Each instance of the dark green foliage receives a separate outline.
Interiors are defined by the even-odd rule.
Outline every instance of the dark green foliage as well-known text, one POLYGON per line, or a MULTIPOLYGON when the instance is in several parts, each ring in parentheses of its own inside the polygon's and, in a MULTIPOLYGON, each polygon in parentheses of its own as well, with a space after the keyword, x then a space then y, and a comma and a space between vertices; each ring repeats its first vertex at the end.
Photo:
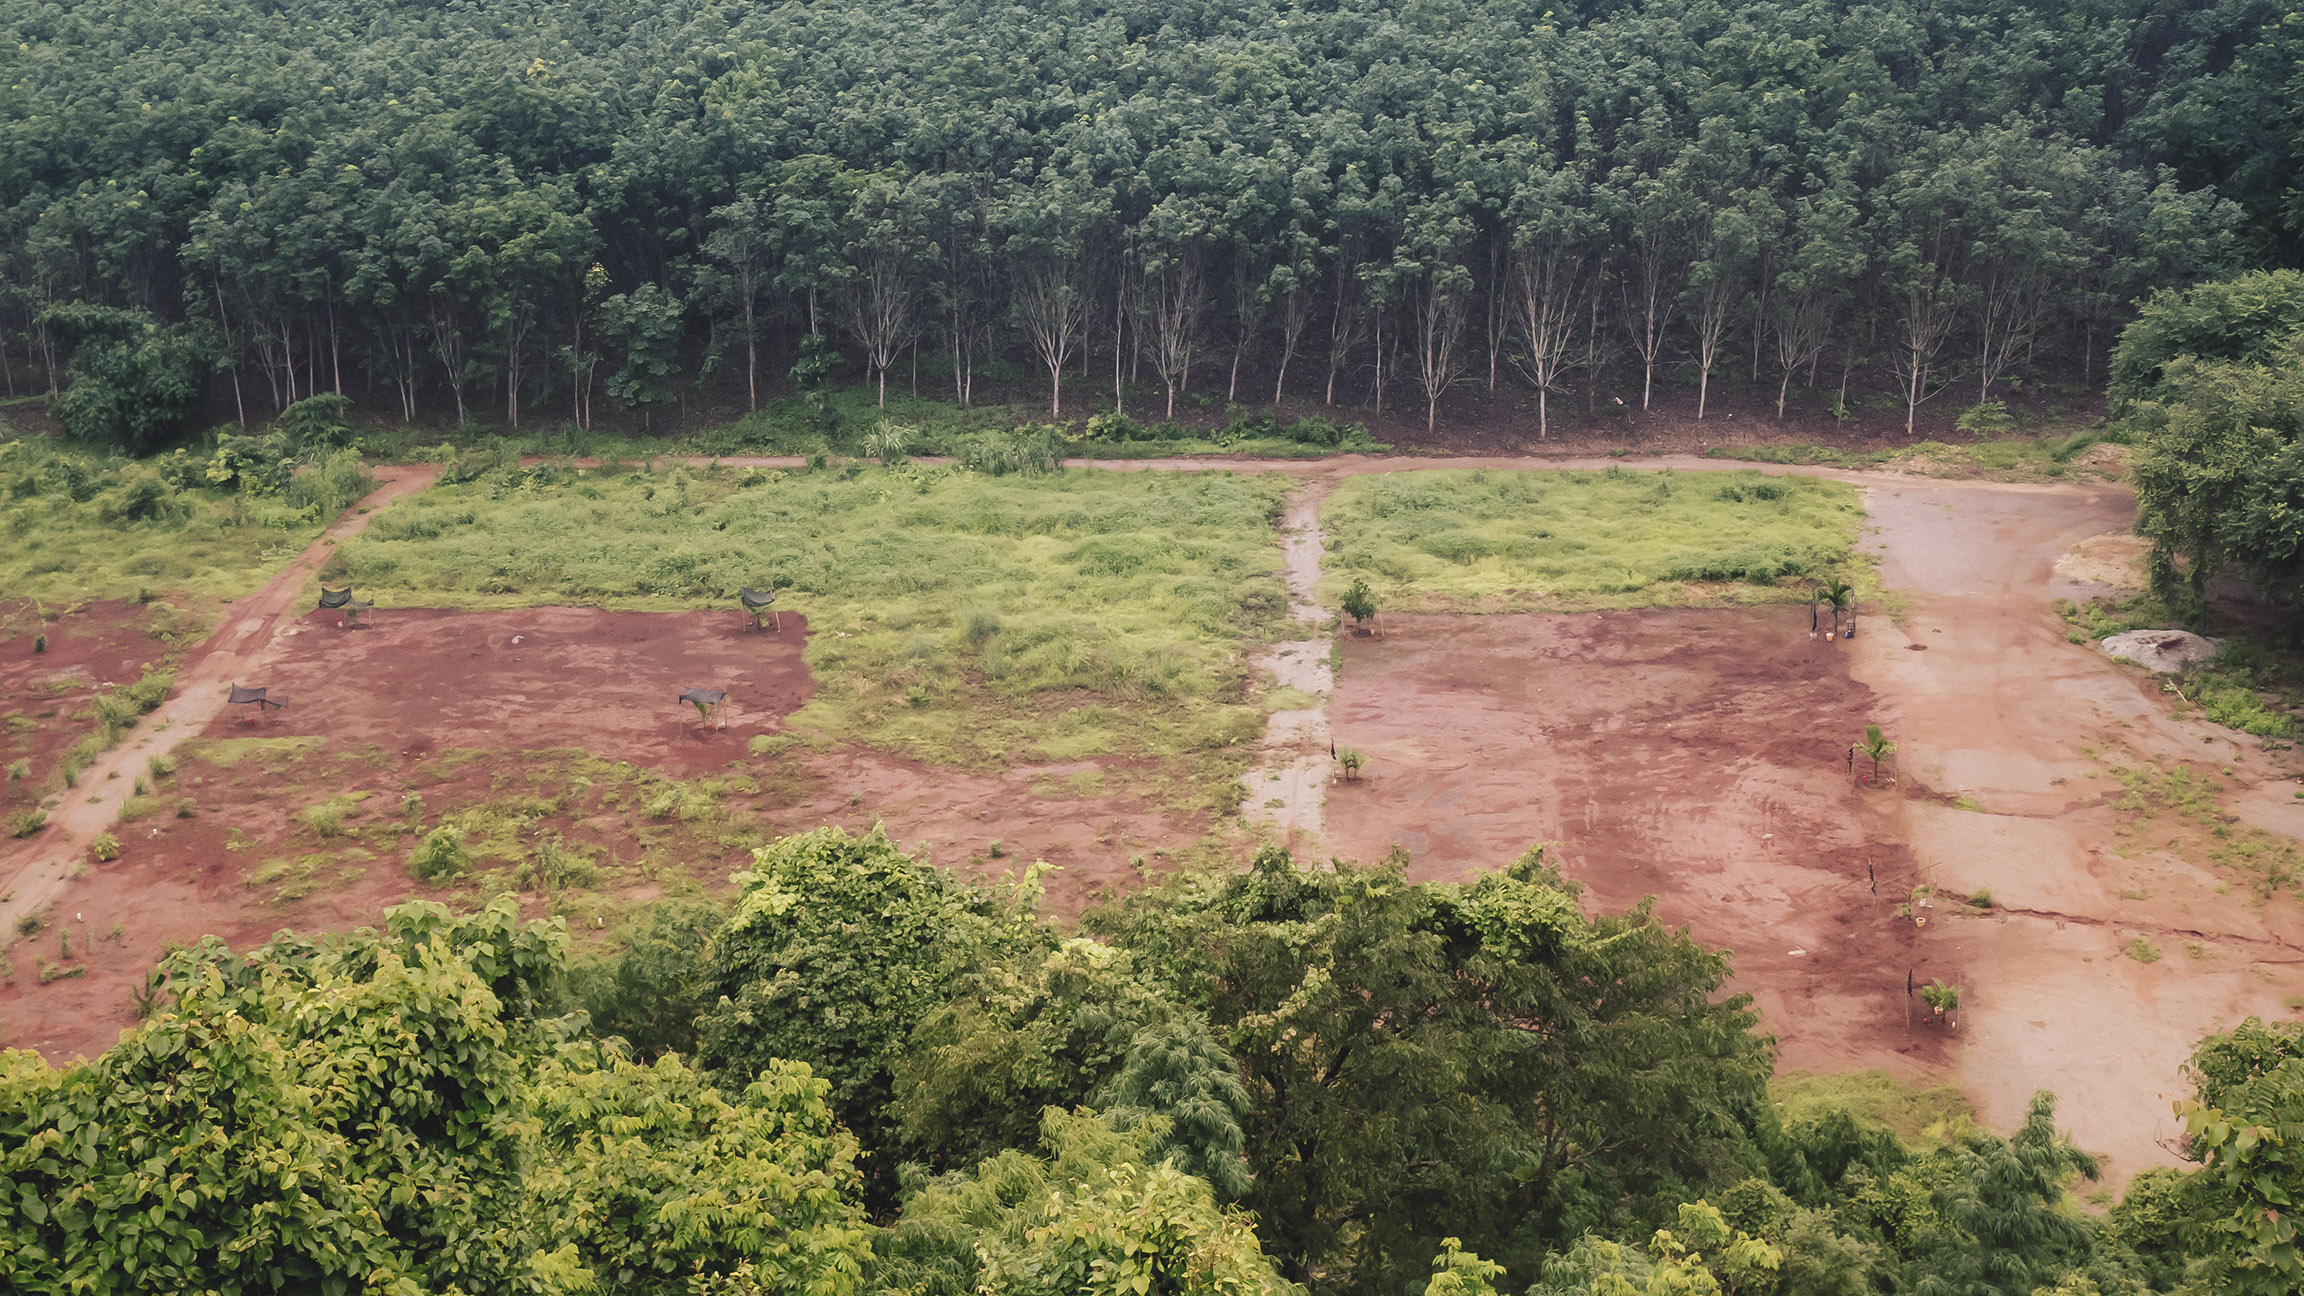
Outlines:
POLYGON ((2299 541, 2288 504, 2304 491, 2294 478, 2304 458, 2288 452, 2304 429, 2304 338, 2284 342, 2273 365, 2179 359, 2169 362, 2152 397, 2139 401, 2127 419, 2138 437, 2133 472, 2139 507, 2138 531, 2154 540, 2150 569, 2159 592, 2195 612, 2203 606, 2208 582, 2229 563, 2237 563, 2275 597, 2292 598, 2300 592, 2299 541))
POLYGON ((575 965, 569 972, 571 999, 585 1009, 597 1036, 623 1038, 638 1058, 651 1059, 669 1052, 693 1055, 697 1048, 697 1020, 714 1001, 709 989, 709 941, 725 916, 718 907, 707 902, 665 900, 649 906, 636 924, 628 946, 616 954, 575 965))
POLYGON ((298 453, 304 455, 345 447, 350 443, 352 432, 348 418, 352 403, 348 397, 332 392, 323 392, 289 405, 276 420, 276 426, 298 453))
MULTIPOLYGON (((1197 400, 1366 399, 1377 373, 1431 403, 1475 369, 1520 374, 1559 407, 1571 386, 1644 396, 1688 356, 1707 391, 1733 379, 1781 392, 1817 347, 1854 348, 1892 386, 1894 321, 1945 304, 1958 327, 1916 366, 1915 386, 1936 388, 1956 355, 2012 376, 2008 356, 2092 381, 2103 344, 2137 295, 2212 271, 2239 240, 2260 257, 2293 259, 2296 34, 2266 0, 2175 6, 2071 0, 1947 16, 1914 0, 1857 6, 1436 0, 1413 11, 1236 0, 1187 8, 857 0, 775 5, 221 0, 201 9, 134 0, 98 12, 4 0, 0 28, 11 71, 0 113, 0 334, 40 357, 39 307, 55 301, 126 302, 207 322, 254 419, 339 385, 408 418, 552 417, 587 424, 595 393, 654 412, 722 365, 746 371, 719 394, 766 408, 763 377, 798 352, 794 389, 822 433, 834 331, 858 375, 903 383, 910 360, 965 404, 977 377, 1067 379, 1066 415, 1135 381, 1189 423, 1197 400), (1594 348, 1561 348, 1566 322, 1598 325, 1594 348), (1529 282, 1563 293, 1525 322, 1529 282)), ((125 402, 91 369, 77 419, 116 425, 125 402)), ((1348 445, 1336 423, 1263 424, 1255 433, 1348 445)))
POLYGON ((219 366, 220 355, 203 329, 189 325, 160 326, 148 313, 79 303, 52 307, 40 316, 40 325, 70 354, 70 384, 56 404, 55 414, 74 437, 140 454, 154 451, 182 434, 203 410, 208 378, 219 366))
POLYGON ((759 1075, 776 1059, 802 1060, 829 1083, 833 1110, 876 1152, 896 1146, 897 1132, 886 1110, 893 1094, 892 1072, 906 1040, 961 975, 1038 939, 1028 912, 1002 912, 990 892, 964 884, 904 854, 877 831, 860 838, 826 827, 761 848, 750 871, 736 875, 739 889, 729 921, 712 940, 708 983, 716 1002, 701 1018, 699 1055, 708 1065, 736 1077, 759 1075))
POLYGON ((1322 1273, 1326 1290, 1392 1291, 1422 1272, 1447 1236, 1527 1277, 1549 1245, 1683 1201, 1726 1170, 1738 1179, 1759 1156, 1733 1112, 1765 1084, 1768 1056, 1740 997, 1713 1002, 1725 962, 1657 924, 1644 908, 1618 918, 1586 919, 1570 885, 1534 854, 1467 887, 1406 883, 1396 863, 1303 871, 1282 851, 1264 851, 1250 873, 1221 884, 1178 884, 1101 916, 1098 925, 1207 1018, 1237 1057, 1253 1108, 1244 1132, 1254 1184, 1244 1201, 1293 1277, 1322 1273))
POLYGON ((1200 1018, 1182 1015, 1169 1022, 1146 1027, 1133 1040, 1119 1072, 1095 1097, 1095 1106, 1112 1114, 1124 1126, 1151 1116, 1164 1123, 1150 1154, 1171 1161, 1182 1171, 1206 1180, 1222 1200, 1239 1200, 1252 1188, 1242 1125, 1251 1118, 1251 1102, 1232 1055, 1221 1046, 1200 1018))

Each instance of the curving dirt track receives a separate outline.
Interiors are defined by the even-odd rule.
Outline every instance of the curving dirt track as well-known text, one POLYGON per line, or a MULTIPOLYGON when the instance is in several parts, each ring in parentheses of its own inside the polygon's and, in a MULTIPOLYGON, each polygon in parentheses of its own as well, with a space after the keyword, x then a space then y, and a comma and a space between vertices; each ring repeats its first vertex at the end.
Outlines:
POLYGON ((139 724, 126 741, 104 754, 80 777, 89 793, 68 792, 41 834, 0 847, 0 931, 13 931, 18 919, 58 899, 84 861, 87 844, 116 823, 138 777, 152 761, 197 732, 224 708, 230 685, 245 681, 258 656, 272 644, 274 631, 342 540, 361 531, 386 504, 421 491, 437 478, 438 468, 418 466, 376 469, 379 487, 354 506, 258 592, 233 606, 218 629, 179 672, 172 696, 139 724))

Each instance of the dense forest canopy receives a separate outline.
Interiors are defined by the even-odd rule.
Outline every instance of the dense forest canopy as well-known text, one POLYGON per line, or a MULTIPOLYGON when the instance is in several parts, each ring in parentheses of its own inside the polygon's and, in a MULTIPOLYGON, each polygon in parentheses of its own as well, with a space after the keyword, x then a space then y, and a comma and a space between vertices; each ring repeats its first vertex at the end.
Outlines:
MULTIPOLYGON (((753 405, 798 355, 803 380, 827 362, 799 341, 823 335, 867 381, 924 369, 966 404, 981 373, 1033 379, 1058 413, 1130 377, 1172 414, 1178 394, 1391 402, 1425 415, 1459 382, 1654 400, 1664 384, 1735 381, 1768 394, 1896 392, 1900 408, 1984 404, 2012 378, 2094 379, 2135 298, 2240 264, 2293 260, 2294 34, 2273 4, 2063 0, 2052 3, 1536 3, 1532 0, 991 4, 943 0, 827 0, 779 5, 481 0, 475 3, 0 0, 0 329, 11 388, 63 385, 71 341, 46 312, 64 304, 113 308, 185 345, 106 343, 88 373, 154 364, 163 393, 182 389, 186 346, 200 344, 245 422, 322 391, 406 418, 588 423, 600 395, 625 411, 674 404, 706 376, 753 405)), ((80 430, 142 439, 90 400, 80 430)))

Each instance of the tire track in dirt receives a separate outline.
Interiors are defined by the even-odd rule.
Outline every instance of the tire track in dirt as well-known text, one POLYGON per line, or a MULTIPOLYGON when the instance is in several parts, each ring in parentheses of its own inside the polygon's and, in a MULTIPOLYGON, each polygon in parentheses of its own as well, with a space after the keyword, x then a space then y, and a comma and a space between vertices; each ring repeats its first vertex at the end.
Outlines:
POLYGON ((20 917, 36 912, 61 895, 84 863, 89 842, 118 824, 122 810, 151 761, 200 733, 225 706, 233 683, 260 684, 246 673, 272 641, 306 585, 323 567, 339 543, 363 530, 384 506, 428 488, 438 477, 437 466, 376 468, 380 486, 355 504, 262 589, 233 605, 222 624, 187 658, 168 699, 129 731, 124 741, 100 756, 65 793, 43 831, 0 852, 0 878, 8 879, 0 896, 0 932, 13 932, 20 917))

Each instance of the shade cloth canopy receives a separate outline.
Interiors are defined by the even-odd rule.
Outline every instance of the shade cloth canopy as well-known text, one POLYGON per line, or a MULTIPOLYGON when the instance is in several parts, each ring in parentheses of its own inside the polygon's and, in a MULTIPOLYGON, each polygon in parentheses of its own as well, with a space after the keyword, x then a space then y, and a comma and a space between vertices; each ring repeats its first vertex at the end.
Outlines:
POLYGON ((726 696, 726 691, 695 688, 681 690, 679 697, 680 702, 709 706, 719 704, 726 696))
POLYGON ((373 602, 353 602, 353 589, 349 587, 342 590, 332 591, 322 587, 319 599, 319 608, 328 610, 348 608, 355 610, 361 610, 373 607, 373 602))
POLYGON ((279 708, 286 706, 284 702, 268 699, 268 689, 264 687, 248 688, 235 684, 230 686, 229 704, 255 704, 260 709, 267 707, 279 708))
POLYGON ((777 597, 774 588, 764 592, 745 587, 739 590, 739 600, 746 608, 756 610, 772 604, 777 597))

